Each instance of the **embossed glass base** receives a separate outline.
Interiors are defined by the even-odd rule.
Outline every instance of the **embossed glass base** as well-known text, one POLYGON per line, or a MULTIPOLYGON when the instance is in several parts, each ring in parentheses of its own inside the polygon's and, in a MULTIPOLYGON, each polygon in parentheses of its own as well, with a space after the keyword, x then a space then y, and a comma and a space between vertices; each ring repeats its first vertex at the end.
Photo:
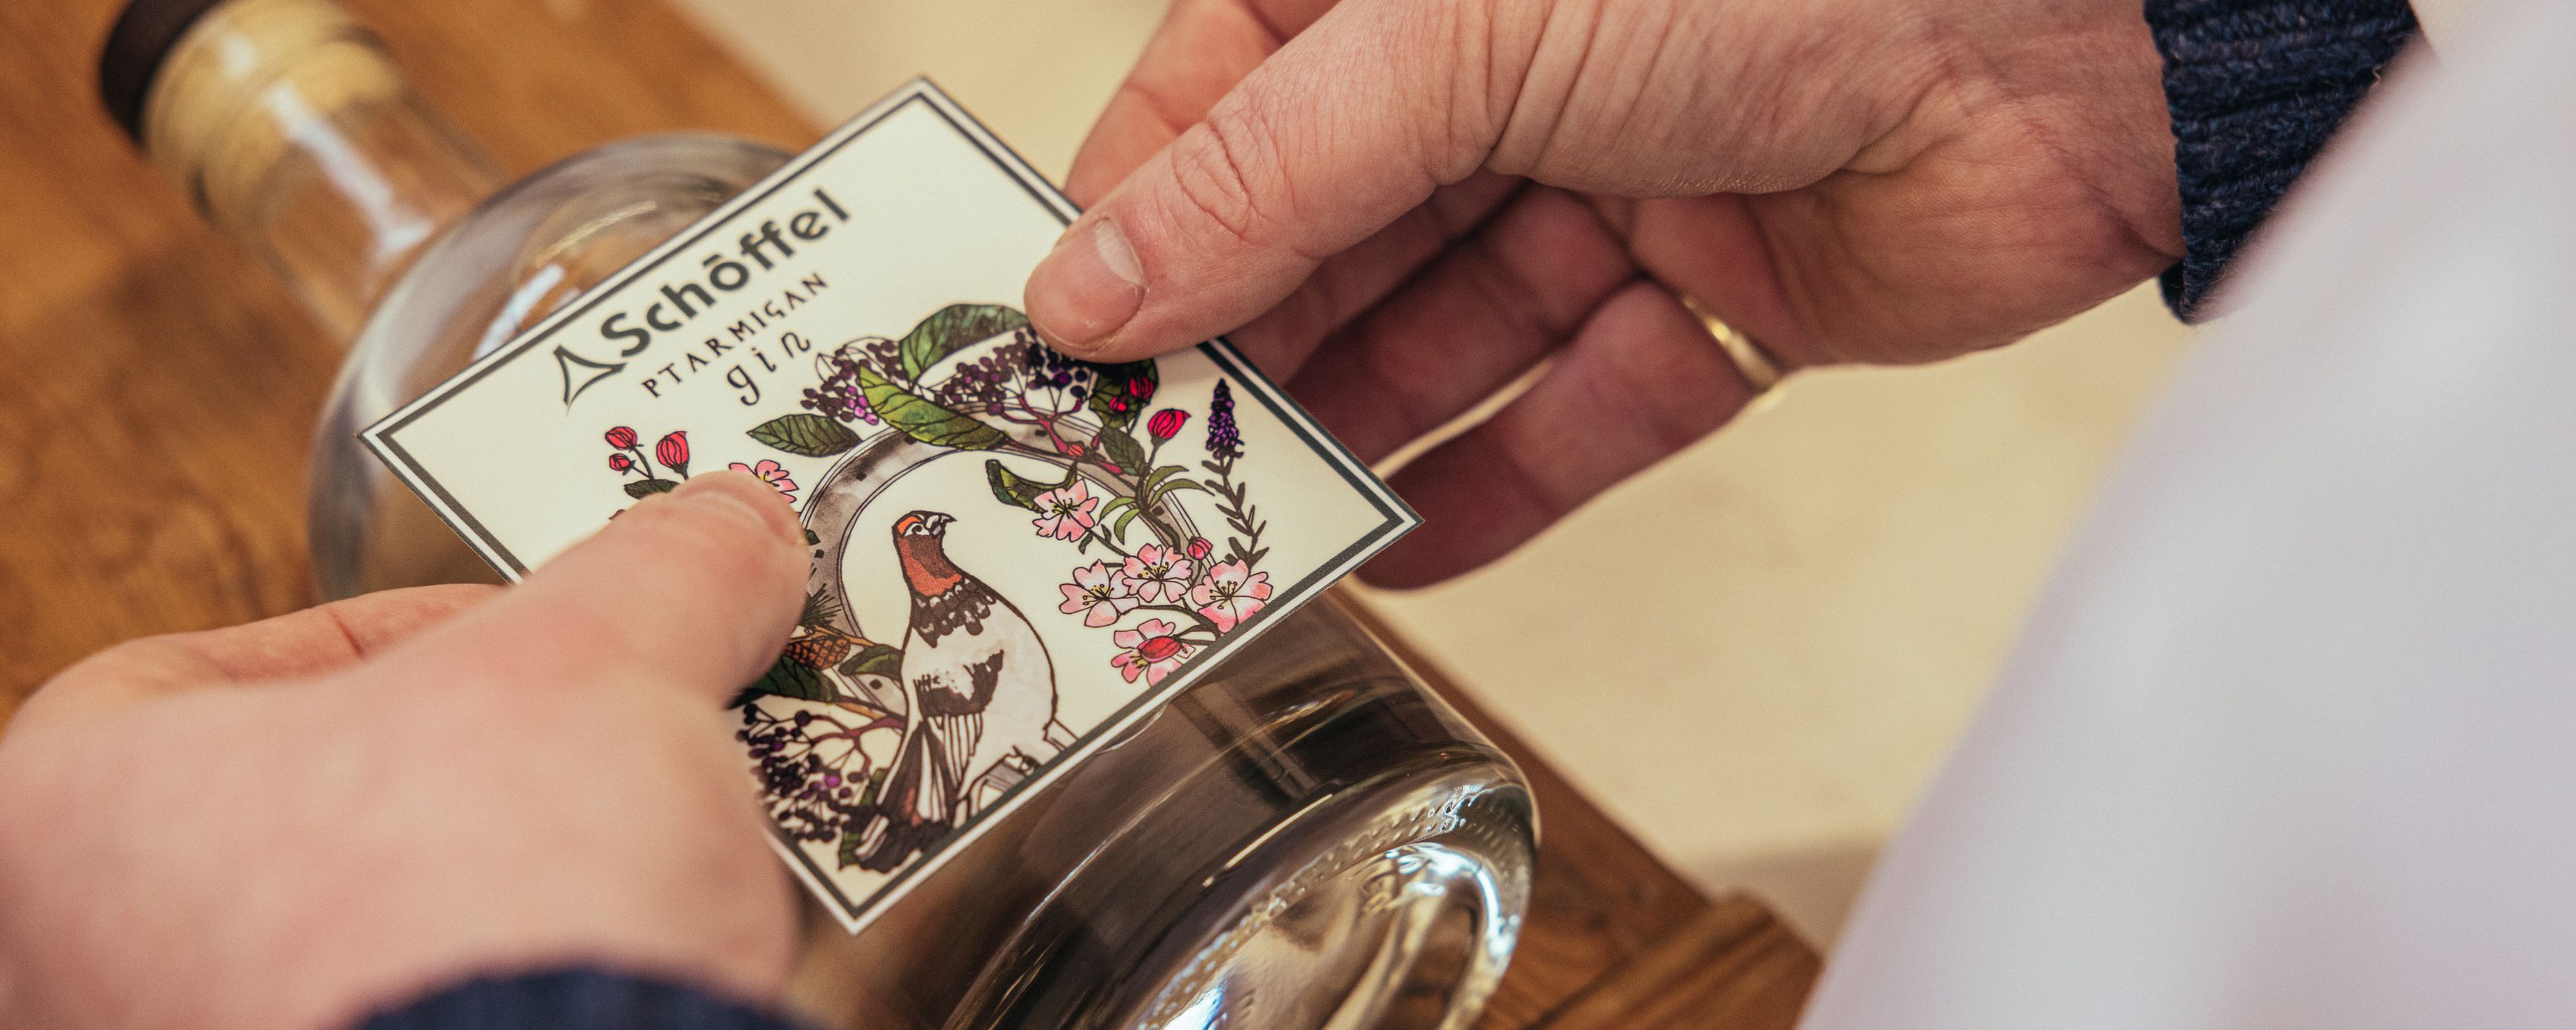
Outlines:
POLYGON ((819 910, 796 996, 807 1013, 833 1026, 933 1030, 1213 1030, 1402 1030, 1459 1027, 1471 1021, 1504 969, 1527 904, 1537 824, 1518 770, 1328 600, 1300 611, 1010 820, 860 936, 842 939, 819 910))
MULTIPOLYGON (((1230 893, 1217 884, 1144 963, 1119 978, 1125 997, 1101 1008, 1102 1017, 1043 1024, 1135 1028, 1445 1028, 1463 1025, 1480 1009, 1508 959, 1527 892, 1526 841, 1514 838, 1510 828, 1526 819, 1527 797, 1516 784, 1496 781, 1491 768, 1461 767, 1441 775, 1348 792, 1293 816, 1256 860, 1224 872, 1250 889, 1230 893)), ((1028 1026, 1031 1021, 1004 1017, 956 1026, 1028 1026)))

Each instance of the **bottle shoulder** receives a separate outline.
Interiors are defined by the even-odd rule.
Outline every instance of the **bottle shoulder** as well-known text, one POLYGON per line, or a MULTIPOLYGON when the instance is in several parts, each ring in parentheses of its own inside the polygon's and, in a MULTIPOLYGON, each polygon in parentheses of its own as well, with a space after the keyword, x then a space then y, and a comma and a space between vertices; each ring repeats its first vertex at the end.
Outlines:
POLYGON ((313 458, 310 525, 317 578, 330 596, 453 576, 455 563, 444 559, 416 570, 407 555, 462 552, 434 520, 393 518, 419 505, 356 440, 356 433, 520 335, 786 163, 791 154, 773 147, 717 135, 675 134, 631 138, 573 155, 504 187, 446 229, 399 277, 363 323, 327 402, 313 458))
POLYGON ((369 318, 351 353, 352 372, 394 377, 377 381, 390 410, 533 326, 781 166, 790 155, 776 148, 722 136, 690 134, 627 139, 567 157, 506 187, 456 223, 407 270, 369 318))

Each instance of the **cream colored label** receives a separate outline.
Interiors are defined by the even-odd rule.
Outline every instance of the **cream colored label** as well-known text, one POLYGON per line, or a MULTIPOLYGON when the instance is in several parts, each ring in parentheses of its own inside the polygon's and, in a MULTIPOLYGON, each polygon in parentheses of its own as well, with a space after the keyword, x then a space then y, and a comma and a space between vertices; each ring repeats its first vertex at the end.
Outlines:
POLYGON ((768 480, 801 511, 815 556, 805 617, 778 663, 736 712, 786 858, 853 931, 1042 785, 1192 682, 1215 661, 1416 525, 1410 509, 1222 340, 1129 366, 1075 362, 1039 346, 1010 302, 1076 209, 928 82, 917 82, 848 123, 777 173, 553 317, 362 434, 369 445, 486 557, 513 579, 595 530, 625 505, 711 469, 738 467, 768 480))

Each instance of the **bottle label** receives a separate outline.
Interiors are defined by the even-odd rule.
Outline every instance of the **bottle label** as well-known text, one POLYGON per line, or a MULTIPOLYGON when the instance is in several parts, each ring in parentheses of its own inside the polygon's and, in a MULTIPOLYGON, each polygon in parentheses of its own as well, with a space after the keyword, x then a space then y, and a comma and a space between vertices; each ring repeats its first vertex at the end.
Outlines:
POLYGON ((1223 340, 1128 365, 1084 363, 1044 347, 1009 301, 1078 210, 928 81, 915 81, 597 288, 361 434, 375 453, 492 564, 513 579, 595 530, 624 507, 710 469, 737 468, 769 481, 800 511, 814 559, 803 616, 780 659, 738 700, 739 729, 786 860, 853 932, 1044 786, 1192 683, 1216 662, 1419 523, 1403 501, 1223 340))

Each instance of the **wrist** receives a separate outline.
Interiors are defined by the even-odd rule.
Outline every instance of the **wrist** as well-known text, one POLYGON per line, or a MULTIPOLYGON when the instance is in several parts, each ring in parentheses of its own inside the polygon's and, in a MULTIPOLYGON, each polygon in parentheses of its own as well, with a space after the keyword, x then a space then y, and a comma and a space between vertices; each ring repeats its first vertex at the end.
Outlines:
POLYGON ((2332 5, 2286 0, 2217 3, 2210 0, 2149 0, 2144 13, 2162 60, 2161 82, 2170 111, 2185 256, 2162 277, 2167 303, 2186 320, 2202 319, 2234 258, 2414 33, 2418 25, 2407 0, 2358 0, 2332 5))
POLYGON ((1982 116, 1991 118, 1998 106, 2033 128, 2038 148, 2062 161, 2065 172, 2111 215, 2133 241, 2168 262, 2183 254, 2172 132, 2163 90, 2163 62, 2135 0, 2089 0, 2078 4, 2033 3, 1988 29, 1994 94, 1982 116))

